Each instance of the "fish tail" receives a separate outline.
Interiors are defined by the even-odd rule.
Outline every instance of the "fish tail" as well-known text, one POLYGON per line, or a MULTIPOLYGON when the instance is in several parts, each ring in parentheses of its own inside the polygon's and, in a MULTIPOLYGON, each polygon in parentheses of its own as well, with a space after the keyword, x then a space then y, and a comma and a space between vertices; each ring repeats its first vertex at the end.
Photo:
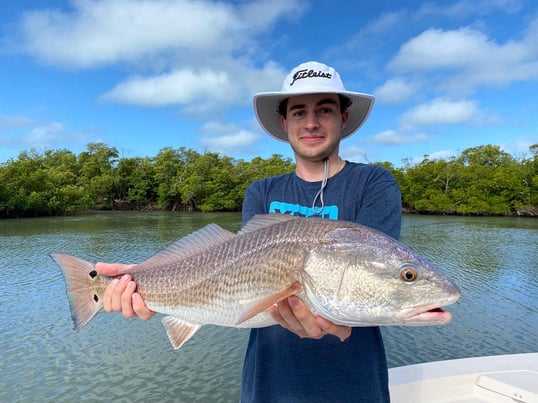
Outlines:
POLYGON ((104 291, 108 282, 107 278, 99 275, 95 269, 94 264, 86 261, 66 254, 55 253, 50 255, 56 262, 61 267, 67 288, 67 292, 72 318, 74 325, 74 330, 79 330, 83 327, 100 311, 103 306, 103 299, 104 291))

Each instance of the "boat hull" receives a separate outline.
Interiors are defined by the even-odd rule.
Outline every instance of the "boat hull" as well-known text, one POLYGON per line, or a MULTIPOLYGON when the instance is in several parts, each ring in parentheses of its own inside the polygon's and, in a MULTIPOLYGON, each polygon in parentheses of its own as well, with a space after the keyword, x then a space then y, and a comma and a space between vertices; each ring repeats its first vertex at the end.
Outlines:
POLYGON ((479 403, 488 402, 501 403, 505 402, 538 403, 538 353, 491 356, 460 359, 432 362, 393 368, 389 369, 389 375, 391 398, 391 403, 421 403, 425 402, 448 403, 479 403))

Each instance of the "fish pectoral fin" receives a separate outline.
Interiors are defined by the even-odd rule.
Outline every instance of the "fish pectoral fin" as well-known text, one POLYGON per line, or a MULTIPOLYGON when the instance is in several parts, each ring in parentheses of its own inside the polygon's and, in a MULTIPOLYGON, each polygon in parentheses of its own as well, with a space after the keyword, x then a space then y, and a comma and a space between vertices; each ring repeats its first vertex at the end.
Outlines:
POLYGON ((199 325, 193 325, 175 317, 167 316, 162 319, 162 322, 165 328, 170 341, 175 349, 178 349, 194 335, 198 331, 201 326, 199 325))
POLYGON ((248 320, 262 312, 278 302, 290 296, 295 294, 301 290, 302 286, 300 281, 294 281, 291 285, 283 290, 246 305, 245 309, 237 321, 236 326, 248 320))

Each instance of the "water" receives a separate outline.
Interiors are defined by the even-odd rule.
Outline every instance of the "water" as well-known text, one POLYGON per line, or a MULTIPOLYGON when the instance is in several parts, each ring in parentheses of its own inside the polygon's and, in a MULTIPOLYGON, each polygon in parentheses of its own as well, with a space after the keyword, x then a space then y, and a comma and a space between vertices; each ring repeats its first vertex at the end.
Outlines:
MULTIPOLYGON (((135 262, 145 259, 174 240, 210 222, 216 222, 235 233, 240 227, 240 215, 157 212, 106 212, 73 217, 0 221, 0 401, 120 401, 237 402, 239 393, 242 360, 249 331, 205 326, 179 351, 173 350, 158 319, 145 322, 124 319, 118 314, 99 314, 82 332, 74 333, 61 272, 47 254, 62 251, 92 260, 135 262)), ((452 358, 538 351, 538 219, 404 216, 402 240, 443 269, 463 289, 460 301, 449 309, 455 317, 450 325, 439 327, 385 327, 383 331, 390 366, 452 358)))
POLYGON ((476 356, 538 351, 538 222, 534 219, 508 218, 456 217, 405 216, 402 231, 402 241, 442 268, 462 288, 462 296, 458 303, 448 309, 453 315, 453 321, 449 326, 412 328, 408 327, 388 327, 383 329, 390 367, 414 363, 476 356))

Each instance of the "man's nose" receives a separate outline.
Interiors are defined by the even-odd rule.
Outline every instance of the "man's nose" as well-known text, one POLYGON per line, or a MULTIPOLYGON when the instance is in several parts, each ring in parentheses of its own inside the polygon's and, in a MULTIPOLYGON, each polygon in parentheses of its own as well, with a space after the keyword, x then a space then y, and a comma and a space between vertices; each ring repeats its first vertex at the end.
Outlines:
POLYGON ((318 116, 314 113, 308 113, 306 117, 305 125, 305 129, 306 128, 310 130, 319 128, 320 125, 318 116))

